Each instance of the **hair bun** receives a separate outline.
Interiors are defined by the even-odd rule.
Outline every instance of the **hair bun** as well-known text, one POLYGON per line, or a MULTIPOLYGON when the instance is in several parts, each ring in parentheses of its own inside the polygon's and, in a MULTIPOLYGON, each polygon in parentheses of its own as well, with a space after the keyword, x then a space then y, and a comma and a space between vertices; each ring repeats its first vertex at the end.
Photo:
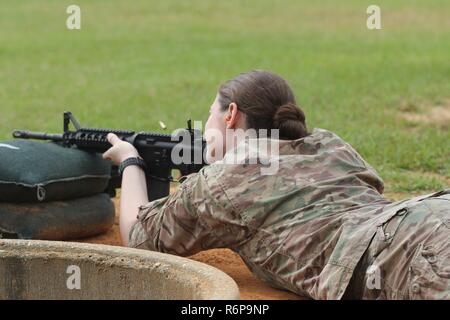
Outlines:
POLYGON ((282 123, 282 122, 290 120, 295 121, 299 121, 303 122, 305 121, 305 117, 303 113, 295 104, 291 103, 287 103, 287 104, 280 106, 275 113, 274 118, 274 122, 282 123))
POLYGON ((277 109, 273 118, 273 123, 272 127, 280 130, 279 135, 280 139, 284 139, 293 140, 298 139, 306 135, 307 131, 305 123, 305 116, 302 110, 293 103, 288 103, 281 106, 277 109))

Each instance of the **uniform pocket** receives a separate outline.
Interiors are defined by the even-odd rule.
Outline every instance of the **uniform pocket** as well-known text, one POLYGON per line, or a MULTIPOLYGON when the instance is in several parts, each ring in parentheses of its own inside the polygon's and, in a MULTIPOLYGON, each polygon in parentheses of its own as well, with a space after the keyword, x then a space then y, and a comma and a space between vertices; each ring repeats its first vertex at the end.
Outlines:
POLYGON ((450 299, 450 229, 444 224, 440 224, 429 237, 418 246, 410 265, 408 286, 409 296, 413 299, 450 299))
POLYGON ((376 256, 380 253, 391 244, 398 229, 405 218, 409 212, 409 207, 404 207, 395 211, 395 213, 389 216, 384 220, 380 222, 377 226, 377 232, 375 240, 376 242, 374 256, 376 256))

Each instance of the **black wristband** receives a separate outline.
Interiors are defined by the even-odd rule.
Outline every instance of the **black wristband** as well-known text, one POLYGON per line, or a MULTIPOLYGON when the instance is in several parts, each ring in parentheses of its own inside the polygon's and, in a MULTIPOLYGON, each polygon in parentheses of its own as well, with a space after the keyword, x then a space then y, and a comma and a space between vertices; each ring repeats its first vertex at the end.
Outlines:
POLYGON ((132 158, 128 158, 121 163, 119 167, 119 174, 122 175, 125 168, 132 165, 136 165, 140 167, 145 171, 147 167, 145 161, 140 157, 130 157, 132 158))

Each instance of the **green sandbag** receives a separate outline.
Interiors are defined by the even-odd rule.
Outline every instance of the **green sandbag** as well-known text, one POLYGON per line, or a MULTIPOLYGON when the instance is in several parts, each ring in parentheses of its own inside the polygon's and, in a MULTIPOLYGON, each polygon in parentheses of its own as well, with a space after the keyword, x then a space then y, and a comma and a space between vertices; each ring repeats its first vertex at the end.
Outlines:
POLYGON ((111 169, 111 162, 102 159, 100 154, 87 152, 72 148, 68 148, 52 142, 42 142, 26 140, 14 140, 12 141, 0 142, 0 201, 17 203, 24 202, 66 200, 93 195, 104 192, 109 182, 111 169))
POLYGON ((25 204, 0 203, 0 238, 27 239, 54 240, 68 240, 92 236, 106 231, 111 228, 114 223, 115 213, 114 205, 108 194, 102 193, 94 196, 65 201, 25 204))

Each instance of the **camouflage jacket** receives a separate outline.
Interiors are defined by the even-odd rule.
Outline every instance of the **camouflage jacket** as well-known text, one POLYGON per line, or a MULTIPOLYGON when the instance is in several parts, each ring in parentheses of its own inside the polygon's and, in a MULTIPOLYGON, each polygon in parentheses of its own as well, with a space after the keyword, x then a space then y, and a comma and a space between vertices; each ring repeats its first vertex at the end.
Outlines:
MULTIPOLYGON (((230 248, 239 254, 250 269, 262 280, 275 287, 285 289, 315 299, 340 299, 349 283, 355 268, 376 232, 377 226, 394 214, 395 203, 383 197, 383 181, 372 167, 347 143, 334 133, 316 127, 308 137, 293 141, 283 140, 279 141, 278 172, 274 175, 261 175, 261 164, 228 164, 217 162, 205 167, 198 173, 188 176, 175 193, 165 198, 154 201, 140 207, 138 221, 130 231, 130 246, 145 249, 186 256, 211 248, 230 248)), ((226 154, 239 153, 240 145, 226 154)))

